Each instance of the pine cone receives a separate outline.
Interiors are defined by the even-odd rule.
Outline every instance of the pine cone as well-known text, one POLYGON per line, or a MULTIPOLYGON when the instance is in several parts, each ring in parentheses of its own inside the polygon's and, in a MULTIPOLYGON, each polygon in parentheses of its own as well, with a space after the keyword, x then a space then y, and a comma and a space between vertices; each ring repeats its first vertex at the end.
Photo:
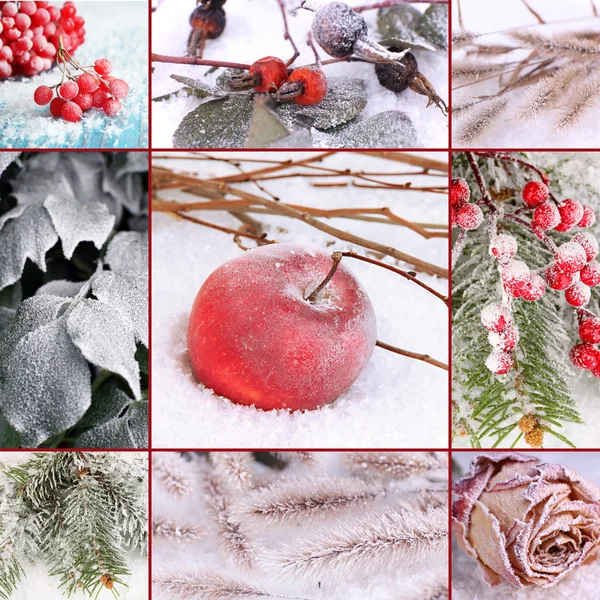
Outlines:
POLYGON ((114 584, 114 582, 109 578, 105 584, 104 585, 106 589, 110 590, 113 588, 114 584))
POLYGON ((539 424, 537 419, 535 418, 533 414, 526 414, 519 420, 518 425, 520 430, 525 434, 529 433, 539 424))
POLYGON ((100 581, 104 586, 109 579, 110 579, 108 575, 106 574, 105 574, 100 577, 100 581))
POLYGON ((541 448, 543 443, 544 432, 540 427, 536 427, 529 432, 525 434, 525 440, 528 445, 534 448, 541 448))

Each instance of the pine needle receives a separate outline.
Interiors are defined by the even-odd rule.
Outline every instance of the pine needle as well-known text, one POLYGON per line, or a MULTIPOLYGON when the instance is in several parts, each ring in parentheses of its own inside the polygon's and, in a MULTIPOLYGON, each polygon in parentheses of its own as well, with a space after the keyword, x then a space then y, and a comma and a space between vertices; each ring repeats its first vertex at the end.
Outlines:
POLYGON ((556 124, 556 130, 560 133, 564 133, 578 124, 583 118, 588 110, 597 106, 599 102, 600 88, 600 77, 597 76, 585 81, 584 87, 576 91, 572 99, 567 103, 556 124))
POLYGON ((507 101, 500 98, 496 98, 485 103, 477 110, 473 110, 464 116, 460 127, 457 131, 456 140, 457 145, 463 147, 471 147, 483 137, 503 112, 507 105, 507 101))
POLYGON ((435 455, 430 453, 393 452, 389 453, 367 452, 353 452, 345 455, 344 459, 349 468, 354 472, 372 476, 378 476, 393 479, 407 479, 414 476, 422 475, 430 471, 439 469, 443 466, 435 455))
POLYGON ((173 452, 165 452, 153 454, 153 466, 152 471, 154 476, 168 492, 176 496, 183 497, 189 496, 193 490, 197 482, 197 478, 194 470, 192 464, 182 457, 179 453, 173 452))
POLYGON ((253 458, 251 452, 211 452, 209 455, 211 461, 215 468, 215 472, 232 488, 239 491, 243 491, 253 488, 255 483, 252 471, 253 458))
POLYGON ((351 478, 329 478, 315 479, 304 478, 274 483, 268 487, 249 494, 238 506, 239 514, 263 526, 265 522, 281 524, 291 522, 303 522, 329 516, 339 511, 366 505, 385 495, 385 489, 371 486, 359 479, 351 478))
POLYGON ((152 526, 154 540, 160 539, 175 543, 195 543, 206 535, 206 531, 198 526, 186 523, 181 523, 171 519, 157 517, 153 519, 152 526))
POLYGON ((204 489, 204 496, 209 512, 213 518, 216 530, 224 550, 226 559, 241 568, 247 570, 251 570, 255 567, 254 551, 241 523, 234 517, 230 497, 217 476, 213 475, 206 478, 204 489))
POLYGON ((448 515, 446 509, 436 509, 425 513, 415 512, 411 513, 391 511, 381 515, 373 515, 358 523, 351 522, 325 529, 310 537, 297 538, 294 542, 284 545, 264 558, 265 566, 269 565, 274 572, 291 579, 299 577, 329 577, 338 579, 360 573, 368 573, 380 568, 391 570, 427 559, 438 559, 447 553, 448 533, 448 515))

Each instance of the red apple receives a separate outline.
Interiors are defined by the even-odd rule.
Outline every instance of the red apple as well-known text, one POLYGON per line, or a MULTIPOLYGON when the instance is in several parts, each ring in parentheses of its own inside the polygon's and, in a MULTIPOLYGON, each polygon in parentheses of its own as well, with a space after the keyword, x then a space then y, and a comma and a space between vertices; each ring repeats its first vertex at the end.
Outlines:
POLYGON ((372 305, 364 289, 342 260, 333 277, 313 303, 305 300, 326 277, 333 264, 331 254, 321 250, 290 244, 273 244, 251 250, 217 268, 207 279, 198 292, 191 312, 188 331, 188 344, 193 370, 198 380, 218 394, 240 404, 253 405, 263 410, 278 409, 304 410, 317 408, 334 400, 352 385, 370 358, 376 342, 376 323, 372 305))

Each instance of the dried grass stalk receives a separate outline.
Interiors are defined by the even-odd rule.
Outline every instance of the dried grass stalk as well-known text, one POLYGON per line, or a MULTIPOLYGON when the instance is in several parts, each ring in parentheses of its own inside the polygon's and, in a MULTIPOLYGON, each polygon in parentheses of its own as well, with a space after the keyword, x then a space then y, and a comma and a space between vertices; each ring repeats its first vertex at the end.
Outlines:
POLYGON ((243 526, 233 513, 231 499, 217 475, 211 475, 206 478, 204 489, 204 497, 210 514, 213 518, 218 536, 223 548, 226 559, 241 568, 247 570, 252 570, 255 566, 255 553, 243 526))
POLYGON ((276 457, 285 462, 292 463, 298 463, 308 465, 313 465, 316 463, 316 459, 314 453, 306 451, 292 451, 288 452, 272 452, 276 457))
POLYGON ((349 522, 333 528, 324 529, 311 537, 300 538, 265 557, 265 565, 270 565, 274 572, 288 578, 307 577, 328 577, 336 579, 370 572, 381 568, 389 571, 401 565, 409 565, 425 559, 442 560, 447 551, 448 535, 448 514, 446 509, 434 509, 426 513, 391 511, 381 515, 373 515, 358 523, 349 522))
POLYGON ((252 489, 255 484, 254 475, 252 471, 253 458, 251 452, 210 452, 210 459, 215 468, 215 472, 231 487, 236 490, 241 491, 252 489))
POLYGON ((176 496, 183 497, 189 496, 196 486, 198 479, 193 464, 189 462, 178 453, 174 452, 165 452, 153 454, 152 469, 153 475, 168 492, 176 496))
POLYGON ((526 30, 511 33, 511 37, 525 47, 535 49, 543 56, 562 58, 566 57, 583 59, 590 58, 596 59, 600 54, 600 48, 594 40, 585 38, 578 35, 570 34, 556 34, 549 36, 534 31, 526 30))
POLYGON ((391 452, 385 453, 375 452, 352 452, 343 457, 347 465, 353 472, 369 476, 377 476, 389 479, 407 479, 411 477, 424 474, 430 471, 439 469, 444 466, 433 453, 391 452))
POLYGON ((453 81, 457 83, 468 82, 474 82, 482 78, 501 73, 507 70, 508 66, 505 64, 498 64, 468 60, 469 61, 458 62, 452 65, 452 75, 453 81))
POLYGON ((501 98, 497 98, 483 103, 479 109, 472 109, 463 118, 460 126, 457 130, 456 139, 456 145, 463 147, 471 147, 484 136, 501 115, 507 105, 507 101, 501 98))
POLYGON ((160 539, 174 543, 194 543, 201 539, 206 535, 206 531, 201 527, 187 523, 178 522, 172 519, 158 517, 153 519, 152 523, 153 539, 160 539))
POLYGON ((455 50, 465 46, 473 45, 475 39, 479 37, 480 34, 477 34, 473 32, 465 31, 457 33, 453 33, 452 38, 452 46, 453 50, 455 50))
POLYGON ((564 133, 569 129, 581 122, 587 111, 599 105, 600 96, 600 77, 596 76, 585 80, 584 86, 576 90, 572 98, 566 103, 565 107, 555 125, 556 129, 559 133, 564 133))

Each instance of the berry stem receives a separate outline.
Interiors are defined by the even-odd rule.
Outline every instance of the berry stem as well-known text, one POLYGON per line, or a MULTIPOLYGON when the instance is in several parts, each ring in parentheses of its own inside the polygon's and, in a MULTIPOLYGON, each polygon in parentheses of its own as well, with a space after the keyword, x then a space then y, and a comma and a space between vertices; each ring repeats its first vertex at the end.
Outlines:
POLYGON ((332 259, 333 263, 331 268, 329 272, 325 278, 309 296, 305 299, 307 302, 314 303, 320 293, 327 285, 331 280, 336 272, 341 261, 344 255, 340 252, 334 252, 332 255, 332 259))
POLYGON ((250 64, 239 63, 202 59, 194 57, 179 57, 163 55, 151 53, 151 62, 158 62, 176 64, 183 64, 216 67, 249 70, 251 66, 250 64))
POLYGON ((557 248, 555 243, 547 234, 535 227, 530 223, 520 218, 513 213, 505 213, 503 217, 504 219, 509 220, 526 228, 532 231, 544 244, 550 252, 554 255, 556 254, 557 248))
POLYGON ((482 199, 485 204, 489 209, 491 214, 494 214, 499 212, 498 208, 494 205, 480 170, 472 152, 466 152, 467 159, 472 170, 481 193, 482 199))
POLYGON ((453 246, 451 259, 452 261, 452 268, 454 268, 464 249, 467 239, 467 230, 462 228, 453 246))
POLYGON ((286 8, 283 0, 277 0, 278 3, 281 10, 283 20, 284 28, 284 39, 290 42, 292 46, 293 50, 293 56, 285 63, 288 67, 293 64, 300 54, 299 50, 292 37, 289 31, 288 23, 287 19, 286 8))

